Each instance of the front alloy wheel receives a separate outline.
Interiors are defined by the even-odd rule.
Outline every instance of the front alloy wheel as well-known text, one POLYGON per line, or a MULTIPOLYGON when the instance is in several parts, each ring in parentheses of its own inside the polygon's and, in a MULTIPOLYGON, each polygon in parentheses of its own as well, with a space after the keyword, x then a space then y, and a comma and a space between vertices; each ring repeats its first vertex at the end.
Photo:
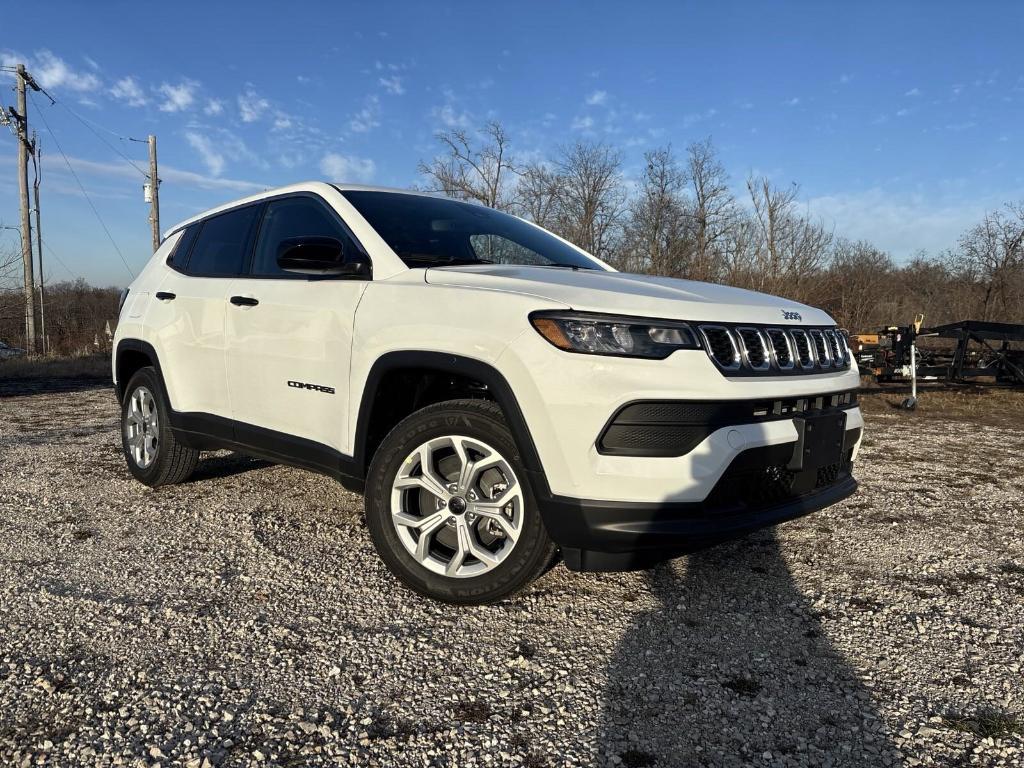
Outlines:
POLYGON ((494 448, 482 441, 461 435, 434 438, 415 448, 404 461, 392 484, 391 518, 401 542, 409 554, 426 569, 440 575, 457 578, 477 577, 496 567, 507 558, 515 547, 523 526, 524 504, 522 489, 508 461, 494 448))
POLYGON ((440 402, 415 412, 394 427, 376 450, 368 472, 365 496, 367 524, 373 541, 385 564, 408 586, 426 596, 452 603, 475 604, 494 602, 523 588, 537 577, 553 562, 556 550, 543 525, 525 469, 500 407, 492 401, 463 399, 440 402))

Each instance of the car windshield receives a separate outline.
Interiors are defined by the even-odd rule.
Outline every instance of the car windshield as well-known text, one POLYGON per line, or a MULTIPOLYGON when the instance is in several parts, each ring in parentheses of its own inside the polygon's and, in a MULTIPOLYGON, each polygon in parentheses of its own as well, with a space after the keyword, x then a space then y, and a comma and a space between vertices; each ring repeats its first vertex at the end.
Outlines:
POLYGON ((517 218, 480 205, 421 195, 387 192, 349 190, 342 193, 408 267, 439 267, 470 264, 504 264, 603 270, 602 265, 549 233, 517 218))

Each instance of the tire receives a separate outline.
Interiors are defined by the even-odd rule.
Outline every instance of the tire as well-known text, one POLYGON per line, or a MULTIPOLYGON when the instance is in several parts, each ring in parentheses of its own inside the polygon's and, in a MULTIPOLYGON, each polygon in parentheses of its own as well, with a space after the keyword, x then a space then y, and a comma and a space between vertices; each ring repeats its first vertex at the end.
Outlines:
POLYGON ((200 452, 178 443, 170 427, 170 407, 160 378, 153 367, 144 367, 137 371, 129 380, 121 406, 121 426, 122 448, 129 471, 138 480, 151 488, 183 482, 191 475, 198 463, 200 452), (147 448, 141 455, 138 450, 139 440, 131 437, 138 434, 143 429, 141 444, 147 448))
POLYGON ((516 593, 542 574, 557 552, 544 527, 522 461, 500 408, 493 401, 450 400, 426 407, 403 420, 383 439, 370 464, 365 492, 366 522, 380 557, 401 582, 422 595, 445 602, 459 604, 487 604, 516 593), (442 486, 426 475, 423 464, 425 456, 433 471, 431 477, 448 483, 442 486), (427 488, 451 492, 447 500, 427 488), (460 467, 475 467, 476 471, 460 472, 460 467), (462 454, 455 450, 456 442, 462 447, 462 454))

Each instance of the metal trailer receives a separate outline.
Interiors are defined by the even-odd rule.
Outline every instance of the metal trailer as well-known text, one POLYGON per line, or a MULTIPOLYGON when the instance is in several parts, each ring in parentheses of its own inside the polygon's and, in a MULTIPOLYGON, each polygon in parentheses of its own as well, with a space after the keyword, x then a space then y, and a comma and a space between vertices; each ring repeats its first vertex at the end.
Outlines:
POLYGON ((971 320, 967 320, 923 329, 916 336, 923 337, 953 339, 957 342, 950 364, 944 365, 922 365, 917 367, 916 372, 918 377, 933 376, 952 381, 962 381, 979 377, 994 377, 997 383, 1024 386, 1024 325, 971 320), (1010 347, 1013 342, 1019 342, 1018 348, 1010 347), (970 348, 972 343, 978 346, 974 349, 970 348))

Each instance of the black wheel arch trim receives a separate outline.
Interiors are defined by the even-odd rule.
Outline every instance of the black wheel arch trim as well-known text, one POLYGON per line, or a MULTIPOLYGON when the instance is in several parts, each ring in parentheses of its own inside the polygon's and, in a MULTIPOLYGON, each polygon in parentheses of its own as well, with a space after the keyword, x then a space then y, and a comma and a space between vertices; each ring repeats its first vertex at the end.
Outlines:
POLYGON ((371 367, 364 384, 356 423, 355 442, 355 464, 365 474, 372 459, 367 450, 369 424, 380 382, 390 372, 404 368, 427 369, 442 373, 454 374, 474 379, 486 385, 504 414, 524 465, 531 475, 543 477, 543 491, 548 492, 547 483, 535 444, 515 394, 505 378, 493 365, 475 358, 448 353, 409 350, 386 353, 377 359, 371 367))
MULTIPOLYGON (((114 370, 119 372, 121 356, 127 351, 141 352, 148 357, 160 378, 162 383, 165 381, 160 364, 159 356, 152 345, 142 340, 134 338, 124 338, 119 341, 114 356, 114 370)), ((127 384, 127 377, 117 377, 115 391, 119 404, 124 396, 124 390, 127 384)), ((164 388, 169 404, 169 397, 166 392, 166 385, 164 388)))

